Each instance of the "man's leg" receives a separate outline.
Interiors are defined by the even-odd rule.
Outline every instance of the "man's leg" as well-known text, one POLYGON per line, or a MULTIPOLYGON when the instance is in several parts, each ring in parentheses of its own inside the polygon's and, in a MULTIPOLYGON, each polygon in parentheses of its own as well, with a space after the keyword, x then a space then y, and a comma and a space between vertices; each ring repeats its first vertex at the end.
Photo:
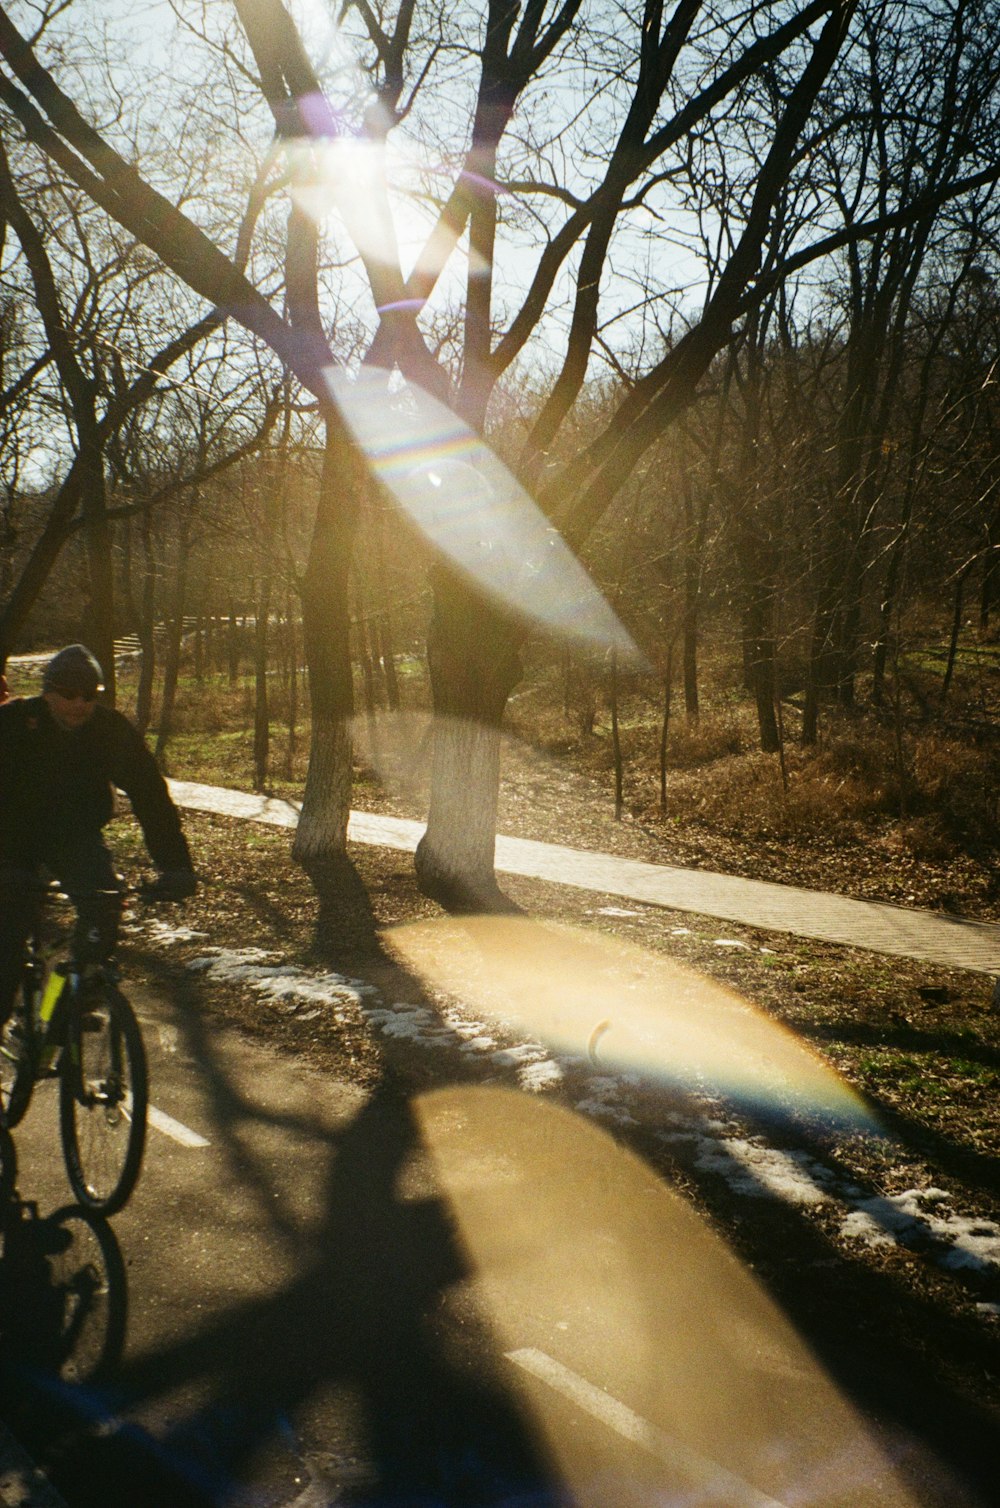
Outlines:
POLYGON ((25 945, 39 901, 35 889, 39 882, 37 869, 17 864, 0 864, 0 1028, 5 1023, 14 1005, 25 962, 25 945))
POLYGON ((103 961, 113 952, 117 940, 124 885, 116 871, 109 851, 99 836, 82 839, 45 856, 45 861, 76 906, 77 916, 73 937, 73 957, 80 966, 103 961))

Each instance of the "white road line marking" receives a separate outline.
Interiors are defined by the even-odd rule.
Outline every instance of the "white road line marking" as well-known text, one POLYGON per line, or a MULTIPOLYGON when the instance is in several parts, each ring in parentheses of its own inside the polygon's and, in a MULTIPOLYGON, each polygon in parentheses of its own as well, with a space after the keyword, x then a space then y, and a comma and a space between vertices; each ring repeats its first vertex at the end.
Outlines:
POLYGON ((700 1486, 707 1486, 734 1508, 783 1508, 787 1506, 761 1492, 717 1463, 663 1432, 622 1403, 539 1349, 524 1348, 506 1353, 507 1359, 541 1380, 627 1440, 643 1448, 670 1467, 681 1472, 700 1486))
POLYGON ((151 1105, 148 1109, 147 1120, 150 1125, 180 1144, 192 1148, 208 1147, 210 1142, 192 1129, 151 1105))

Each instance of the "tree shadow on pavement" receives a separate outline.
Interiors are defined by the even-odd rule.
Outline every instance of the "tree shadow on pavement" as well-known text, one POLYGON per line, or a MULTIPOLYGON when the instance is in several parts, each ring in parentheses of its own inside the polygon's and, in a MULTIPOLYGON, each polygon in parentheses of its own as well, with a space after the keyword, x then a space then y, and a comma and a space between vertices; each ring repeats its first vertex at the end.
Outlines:
MULTIPOLYGON (((109 1502, 135 1503, 143 1508, 184 1508, 291 1503, 308 1477, 316 1491, 302 1503, 414 1508, 418 1505, 552 1508, 565 1501, 544 1453, 507 1386, 490 1336, 470 1299, 444 1345, 436 1317, 469 1274, 444 1201, 426 1180, 407 1193, 408 1170, 424 1156, 408 1095, 387 1068, 373 1091, 333 1125, 304 1090, 294 1102, 264 1095, 230 1071, 211 1014, 201 1007, 198 978, 167 967, 159 971, 175 1053, 196 1067, 203 1086, 220 1201, 217 1213, 183 1186, 169 1196, 205 1230, 194 1242, 195 1268, 208 1273, 208 1298, 188 1287, 193 1267, 177 1266, 176 1323, 160 1324, 152 1348, 126 1357, 107 1390, 67 1390, 51 1375, 37 1375, 25 1392, 24 1430, 73 1508, 106 1508, 109 1502), (228 1299, 213 1263, 221 1228, 235 1233, 233 1290, 228 1299), (243 1281, 243 1267, 261 1259, 258 1247, 274 1253, 274 1283, 265 1291, 243 1281), (319 1190, 309 1209, 292 1172, 301 1165, 319 1190)), ((339 866, 323 873, 317 945, 342 968, 346 942, 370 963, 384 957, 363 889, 339 866)), ((409 998, 425 998, 416 979, 408 982, 409 998)), ((181 1242, 163 1261, 180 1261, 181 1242)))
POLYGON ((298 1273, 271 1295, 224 1308, 182 1339, 166 1340, 147 1355, 127 1361, 116 1378, 117 1408, 131 1410, 192 1391, 195 1397, 156 1438, 133 1427, 79 1438, 64 1457, 57 1481, 74 1505, 140 1501, 145 1508, 291 1501, 293 1480, 312 1477, 316 1502, 410 1508, 419 1505, 555 1505, 564 1502, 541 1450, 494 1367, 489 1336, 466 1314, 456 1353, 444 1355, 432 1321, 446 1294, 468 1274, 445 1208, 430 1190, 415 1198, 401 1198, 400 1182, 420 1140, 406 1096, 387 1080, 354 1118, 331 1150, 322 1221, 304 1243, 298 1273), (324 1438, 308 1417, 312 1400, 340 1399, 353 1418, 347 1440, 364 1443, 364 1459, 343 1448, 344 1435, 324 1438), (286 1482, 282 1497, 274 1475, 286 1482))

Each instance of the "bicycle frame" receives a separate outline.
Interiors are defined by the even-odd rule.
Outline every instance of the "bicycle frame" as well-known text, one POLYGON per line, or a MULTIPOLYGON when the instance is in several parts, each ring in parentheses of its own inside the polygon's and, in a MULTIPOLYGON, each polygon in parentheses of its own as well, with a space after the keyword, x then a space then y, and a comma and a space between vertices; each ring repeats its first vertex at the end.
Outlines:
POLYGON ((44 1076, 58 1079, 60 1136, 70 1184, 81 1206, 107 1215, 121 1208, 130 1195, 139 1173, 144 1152, 148 1104, 148 1066, 136 1013, 118 987, 119 971, 111 960, 80 965, 73 956, 46 971, 50 956, 42 907, 28 937, 21 994, 0 1047, 4 1077, 3 1120, 8 1131, 17 1126, 29 1107, 36 1083, 44 1076))
POLYGON ((66 1023, 71 1012, 82 1008, 81 985, 85 980, 88 990, 116 983, 121 975, 110 961, 89 965, 83 971, 68 958, 55 961, 47 972, 42 919, 38 917, 29 936, 24 973, 24 987, 31 1008, 26 1018, 31 1030, 30 1054, 33 1079, 58 1071, 62 1047, 67 1041, 66 1023))

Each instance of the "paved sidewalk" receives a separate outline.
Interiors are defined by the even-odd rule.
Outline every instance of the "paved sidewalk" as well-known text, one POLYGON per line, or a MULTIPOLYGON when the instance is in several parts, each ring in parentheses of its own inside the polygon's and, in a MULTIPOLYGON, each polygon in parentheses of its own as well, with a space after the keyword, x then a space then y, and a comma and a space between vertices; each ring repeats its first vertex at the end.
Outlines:
MULTIPOLYGON (((1000 978, 1000 924, 971 921, 938 913, 858 900, 827 893, 684 868, 654 864, 528 840, 498 836, 496 848, 497 870, 616 896, 638 902, 951 967, 974 971, 1000 978)), ((179 805, 294 829, 299 808, 292 802, 188 782, 170 781, 173 796, 179 805)), ((347 836, 356 842, 413 851, 424 829, 424 823, 352 811, 347 836)))

